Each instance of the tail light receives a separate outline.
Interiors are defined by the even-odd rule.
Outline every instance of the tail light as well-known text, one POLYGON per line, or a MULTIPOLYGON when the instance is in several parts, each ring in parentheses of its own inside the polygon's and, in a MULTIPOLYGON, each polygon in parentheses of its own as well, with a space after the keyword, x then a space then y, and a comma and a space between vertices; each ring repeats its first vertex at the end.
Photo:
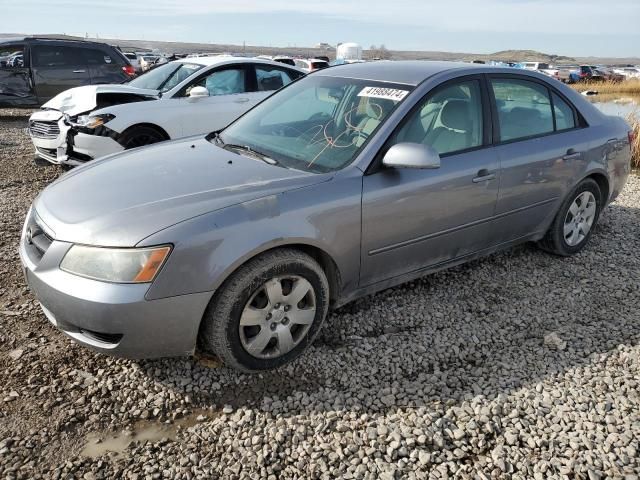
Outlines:
POLYGON ((129 76, 134 76, 135 74, 135 68, 131 65, 126 65, 122 66, 122 68, 123 72, 129 76))
POLYGON ((628 131, 628 139, 630 144, 633 145, 636 139, 636 134, 635 130, 632 130, 628 131))

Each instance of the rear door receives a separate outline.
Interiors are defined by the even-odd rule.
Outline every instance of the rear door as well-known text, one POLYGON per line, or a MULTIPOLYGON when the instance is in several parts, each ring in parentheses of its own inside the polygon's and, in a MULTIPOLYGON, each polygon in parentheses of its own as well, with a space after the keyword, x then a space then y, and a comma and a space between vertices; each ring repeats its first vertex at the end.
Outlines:
POLYGON ((37 99, 33 87, 29 66, 29 59, 28 50, 24 43, 9 43, 0 45, 0 105, 10 106, 37 105, 37 99))
POLYGON ((83 52, 88 70, 91 84, 109 84, 120 83, 129 77, 123 72, 124 61, 121 55, 115 49, 111 49, 95 47, 84 47, 83 52))
POLYGON ((499 75, 489 77, 495 119, 494 140, 501 167, 500 189, 496 211, 494 234, 499 242, 511 241, 538 231, 545 225, 547 220, 563 197, 569 182, 579 170, 591 143, 580 131, 580 121, 574 107, 563 97, 544 82, 514 75, 499 75))
POLYGON ((91 84, 91 82, 83 47, 56 44, 47 42, 33 45, 31 54, 33 78, 38 99, 40 103, 44 103, 63 91, 74 87, 91 84))

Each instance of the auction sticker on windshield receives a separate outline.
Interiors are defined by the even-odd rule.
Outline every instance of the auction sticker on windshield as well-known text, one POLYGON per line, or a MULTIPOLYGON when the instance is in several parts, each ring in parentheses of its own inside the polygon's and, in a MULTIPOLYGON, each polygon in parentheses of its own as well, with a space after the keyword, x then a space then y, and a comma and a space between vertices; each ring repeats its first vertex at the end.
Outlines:
POLYGON ((358 95, 359 96, 378 98, 391 100, 394 101, 401 101, 410 91, 399 89, 386 88, 378 87, 364 87, 358 95))

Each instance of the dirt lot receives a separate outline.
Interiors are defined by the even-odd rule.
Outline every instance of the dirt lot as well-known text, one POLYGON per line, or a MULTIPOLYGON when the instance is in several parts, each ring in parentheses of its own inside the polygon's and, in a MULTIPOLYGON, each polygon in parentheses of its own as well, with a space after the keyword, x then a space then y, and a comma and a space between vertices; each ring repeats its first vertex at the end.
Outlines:
POLYGON ((28 112, 0 109, 0 478, 372 478, 538 478, 636 478, 640 471, 640 310, 640 178, 633 176, 619 200, 607 209, 588 248, 572 259, 555 258, 527 245, 369 297, 344 307, 330 317, 316 343, 301 359, 281 370, 260 375, 243 375, 220 367, 210 359, 173 359, 138 362, 108 358, 78 347, 49 324, 26 287, 20 270, 17 247, 22 222, 32 198, 61 173, 57 168, 35 168, 29 139, 24 133, 28 112))

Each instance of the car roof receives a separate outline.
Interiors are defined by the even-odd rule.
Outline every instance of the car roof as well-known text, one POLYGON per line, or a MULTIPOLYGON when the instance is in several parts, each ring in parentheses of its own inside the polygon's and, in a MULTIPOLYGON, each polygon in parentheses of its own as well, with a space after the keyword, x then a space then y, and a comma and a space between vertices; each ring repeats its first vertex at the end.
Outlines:
POLYGON ((218 56, 205 56, 184 58, 173 61, 175 62, 197 64, 205 66, 212 66, 225 63, 261 63, 294 69, 294 67, 270 60, 252 57, 243 57, 228 55, 220 55, 218 56))
POLYGON ((468 69, 469 70, 487 68, 485 65, 457 62, 433 61, 417 61, 382 61, 359 63, 349 63, 336 66, 314 73, 314 75, 355 78, 360 79, 404 84, 416 86, 427 78, 444 71, 468 69))
POLYGON ((23 36, 16 37, 8 37, 0 38, 0 44, 20 42, 28 42, 32 41, 57 43, 62 42, 72 43, 84 45, 95 45, 108 46, 114 48, 116 48, 104 42, 79 39, 60 38, 54 37, 23 36))

